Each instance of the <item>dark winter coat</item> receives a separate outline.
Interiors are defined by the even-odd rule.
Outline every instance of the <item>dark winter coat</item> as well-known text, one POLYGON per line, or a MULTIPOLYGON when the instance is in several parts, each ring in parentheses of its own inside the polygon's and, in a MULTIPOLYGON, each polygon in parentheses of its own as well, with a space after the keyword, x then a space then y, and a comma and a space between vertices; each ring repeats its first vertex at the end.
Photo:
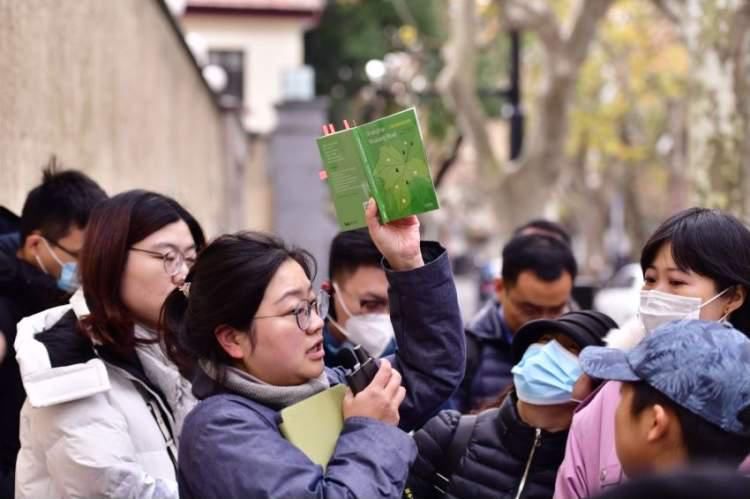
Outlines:
POLYGON ((457 393, 452 398, 448 407, 463 413, 478 409, 487 403, 495 401, 503 390, 512 383, 511 369, 513 365, 511 350, 513 333, 502 318, 502 305, 491 299, 466 326, 467 359, 466 374, 457 393))
POLYGON ((55 280, 36 267, 16 257, 18 246, 18 234, 5 234, 0 237, 0 331, 4 334, 7 345, 7 352, 5 358, 0 364, 0 448, 0 474, 6 473, 15 466, 16 456, 19 450, 19 415, 25 396, 13 345, 16 335, 16 325, 21 319, 52 307, 66 303, 67 295, 57 287, 55 280))
POLYGON ((432 485, 447 491, 446 498, 516 498, 520 489, 522 498, 534 499, 551 498, 554 492, 555 476, 564 456, 567 431, 551 433, 531 427, 522 421, 516 408, 517 397, 512 392, 499 408, 489 409, 478 414, 469 440, 462 457, 454 469, 446 471, 448 482, 435 476, 436 471, 443 468, 442 463, 449 451, 459 419, 474 416, 461 416, 457 411, 444 411, 429 421, 415 436, 419 454, 411 472, 408 485, 413 497, 423 499, 442 496, 432 485))
MULTIPOLYGON (((386 268, 390 289, 391 316, 399 348, 390 361, 402 375, 407 395, 401 406, 399 428, 369 418, 355 417, 346 420, 335 450, 325 471, 280 435, 280 417, 277 411, 251 399, 232 393, 200 374, 193 384, 194 394, 203 399, 186 419, 180 444, 178 479, 181 499, 208 498, 352 498, 400 497, 409 468, 417 453, 412 439, 406 432, 422 425, 453 392, 460 382, 464 367, 465 354, 462 326, 455 289, 447 256, 437 244, 423 244, 426 266, 409 272, 393 272, 386 268)), ((344 382, 343 369, 326 369, 331 385, 344 382)))

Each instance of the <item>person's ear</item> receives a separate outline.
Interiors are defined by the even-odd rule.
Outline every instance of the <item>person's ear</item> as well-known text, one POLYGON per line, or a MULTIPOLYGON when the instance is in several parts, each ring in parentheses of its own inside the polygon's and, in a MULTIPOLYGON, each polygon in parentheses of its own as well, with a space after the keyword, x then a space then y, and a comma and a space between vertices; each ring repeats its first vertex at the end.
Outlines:
POLYGON ((747 298, 747 288, 741 285, 736 285, 733 290, 728 293, 728 300, 724 307, 723 315, 728 315, 736 310, 741 307, 747 298))
POLYGON ((654 405, 646 409, 643 414, 647 419, 646 423, 648 426, 647 441, 652 443, 664 438, 669 433, 676 421, 675 420, 673 413, 669 412, 662 404, 655 404, 654 405))
POLYGON ((245 354, 245 346, 248 342, 247 333, 238 330, 227 325, 221 325, 216 328, 215 333, 217 340, 227 354, 234 359, 243 359, 245 354))
POLYGON ((32 233, 28 234, 26 238, 23 243, 22 247, 24 254, 29 254, 33 255, 39 253, 39 248, 43 243, 43 236, 37 231, 33 231, 32 233))

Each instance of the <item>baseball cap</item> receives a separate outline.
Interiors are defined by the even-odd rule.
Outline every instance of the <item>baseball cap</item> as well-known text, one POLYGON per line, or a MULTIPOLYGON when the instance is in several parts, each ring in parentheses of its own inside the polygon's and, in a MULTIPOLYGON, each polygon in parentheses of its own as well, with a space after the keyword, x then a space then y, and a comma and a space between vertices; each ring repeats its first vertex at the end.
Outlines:
POLYGON ((617 328, 617 324, 607 315, 596 311, 587 310, 569 312, 554 320, 544 319, 529 321, 520 328, 514 336, 511 347, 511 352, 514 365, 520 362, 527 348, 532 344, 537 342, 544 335, 550 333, 560 333, 569 337, 582 348, 589 346, 604 345, 603 338, 611 329, 617 328))
POLYGON ((663 394, 676 404, 728 432, 739 434, 750 434, 750 339, 732 327, 715 321, 685 320, 669 322, 657 328, 629 352, 616 349, 600 347, 588 347, 581 352, 579 359, 583 371, 590 376, 601 379, 629 382, 643 381, 663 394))

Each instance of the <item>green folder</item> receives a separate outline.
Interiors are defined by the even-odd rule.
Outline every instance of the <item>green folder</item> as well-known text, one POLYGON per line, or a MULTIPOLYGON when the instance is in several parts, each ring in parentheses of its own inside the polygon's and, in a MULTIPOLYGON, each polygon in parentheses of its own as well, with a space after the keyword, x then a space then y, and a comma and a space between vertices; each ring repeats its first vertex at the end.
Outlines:
POLYGON ((438 209, 439 204, 431 176, 415 109, 410 108, 366 124, 343 130, 319 138, 317 142, 341 231, 365 227, 364 206, 371 196, 378 204, 380 220, 385 223, 412 215, 438 209))
POLYGON ((325 469, 334 451, 339 436, 343 428, 343 417, 342 406, 346 389, 346 385, 340 384, 326 390, 282 410, 280 430, 283 436, 307 455, 311 460, 325 469))

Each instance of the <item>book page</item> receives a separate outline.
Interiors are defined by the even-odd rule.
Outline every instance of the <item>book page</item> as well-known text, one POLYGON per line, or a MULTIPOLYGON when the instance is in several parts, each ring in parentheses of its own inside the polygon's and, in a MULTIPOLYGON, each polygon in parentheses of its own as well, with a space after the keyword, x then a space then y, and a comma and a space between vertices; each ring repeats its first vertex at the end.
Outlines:
POLYGON ((360 151, 352 130, 348 130, 317 139, 319 149, 327 175, 327 179, 339 224, 341 230, 350 230, 366 226, 364 208, 371 195, 360 151))

